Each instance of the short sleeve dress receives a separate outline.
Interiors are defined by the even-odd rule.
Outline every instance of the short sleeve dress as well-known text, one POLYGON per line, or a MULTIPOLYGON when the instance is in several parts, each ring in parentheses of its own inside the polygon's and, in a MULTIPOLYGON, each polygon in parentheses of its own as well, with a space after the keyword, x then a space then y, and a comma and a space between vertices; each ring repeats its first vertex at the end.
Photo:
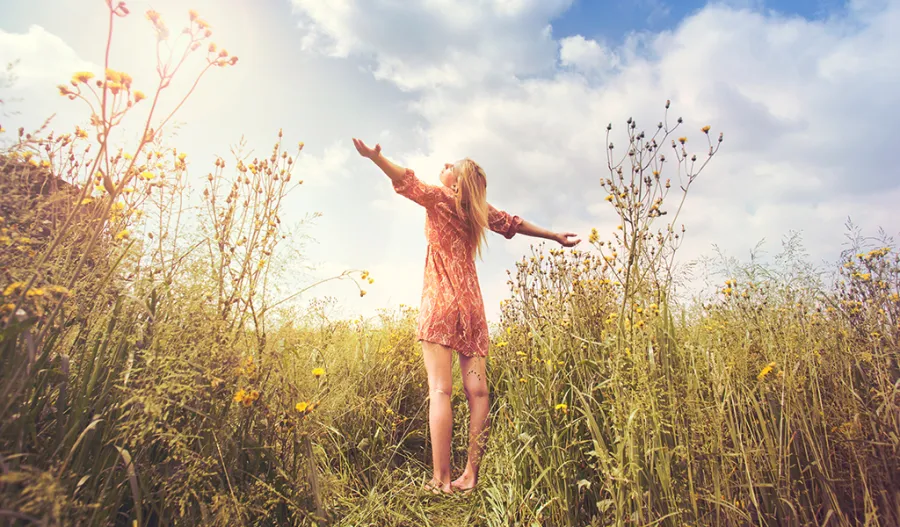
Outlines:
MULTIPOLYGON (((412 169, 407 169, 403 177, 393 182, 394 191, 426 208, 425 234, 428 243, 425 263, 423 289, 417 326, 417 340, 441 344, 469 357, 487 357, 490 342, 486 316, 472 249, 466 235, 464 220, 456 213, 454 192, 449 188, 427 184, 418 179, 412 169)), ((523 220, 489 205, 489 229, 509 239, 515 235, 523 220)))

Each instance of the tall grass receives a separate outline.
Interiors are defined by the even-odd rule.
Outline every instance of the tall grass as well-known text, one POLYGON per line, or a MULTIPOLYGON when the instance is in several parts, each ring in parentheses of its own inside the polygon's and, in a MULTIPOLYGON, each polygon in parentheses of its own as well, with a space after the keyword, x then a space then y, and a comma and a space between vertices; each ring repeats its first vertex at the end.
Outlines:
MULTIPOLYGON (((211 70, 235 65, 237 60, 209 43, 209 25, 191 11, 187 31, 174 39, 158 13, 145 16, 174 52, 160 55, 158 86, 150 97, 138 91, 127 74, 108 68, 98 79, 90 72, 76 73, 60 94, 88 105, 94 128, 61 134, 19 131, 0 158, 0 317, 0 515, 11 524, 72 525, 642 525, 899 525, 900 519, 898 368, 900 261, 889 239, 872 246, 858 237, 831 280, 813 272, 791 242, 776 264, 723 262, 724 282, 701 298, 682 301, 674 284, 676 253, 685 232, 677 220, 689 189, 722 143, 701 129, 709 150, 697 160, 666 117, 649 135, 626 121, 624 151, 608 144, 607 202, 621 224, 609 241, 592 232, 589 251, 536 250, 512 270, 489 365, 493 423, 477 492, 443 499, 419 492, 429 468, 425 374, 415 336, 417 310, 404 306, 370 319, 340 320, 330 316, 329 302, 297 303, 303 290, 282 293, 284 251, 292 233, 282 222, 286 201, 302 182, 293 173, 302 145, 288 151, 280 131, 269 156, 249 158, 240 147, 198 178, 187 155, 164 144, 165 125, 211 70), (142 106, 148 109, 138 144, 120 150, 108 138, 142 106), (161 109, 158 95, 193 66, 196 82, 173 109, 161 109), (187 207, 199 180, 200 214, 187 207)), ((456 416, 454 467, 465 463, 466 401, 458 384, 451 399, 456 416)), ((110 47, 118 24, 134 24, 122 4, 108 5, 110 47)), ((374 281, 367 272, 351 270, 334 277, 367 285, 374 281)))

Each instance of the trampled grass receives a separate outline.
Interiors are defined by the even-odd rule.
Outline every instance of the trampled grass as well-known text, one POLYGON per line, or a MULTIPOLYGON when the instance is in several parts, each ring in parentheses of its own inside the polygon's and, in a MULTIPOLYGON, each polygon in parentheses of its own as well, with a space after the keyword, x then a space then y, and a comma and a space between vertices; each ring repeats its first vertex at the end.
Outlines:
MULTIPOLYGON (((478 490, 470 494, 436 498, 420 491, 430 472, 425 374, 415 336, 415 310, 404 306, 370 320, 333 320, 322 302, 302 305, 275 294, 281 276, 277 262, 290 234, 280 221, 286 198, 302 181, 292 173, 301 149, 286 149, 281 132, 269 158, 219 159, 203 182, 198 229, 185 222, 189 159, 162 141, 169 109, 157 107, 158 95, 187 60, 200 57, 199 80, 209 68, 234 66, 237 60, 209 45, 207 24, 192 12, 182 50, 161 65, 160 86, 144 95, 123 72, 77 73, 59 92, 89 105, 96 128, 61 134, 20 132, 0 158, 0 293, 0 515, 14 524, 77 525, 528 525, 785 525, 900 525, 900 407, 898 403, 898 336, 900 328, 900 260, 889 240, 842 255, 834 280, 818 275, 788 248, 774 265, 726 263, 727 278, 703 300, 675 300, 674 259, 683 232, 676 222, 686 191, 721 144, 702 128, 709 150, 698 162, 666 118, 649 136, 629 120, 624 152, 609 143, 608 203, 622 225, 609 242, 592 233, 590 251, 539 249, 509 272, 509 293, 488 363, 493 422, 478 490), (154 106, 139 144, 121 148, 107 143, 110 133, 138 104, 154 106), (681 178, 678 197, 666 174, 681 178)), ((467 404, 455 371, 454 467, 463 467, 467 440, 467 404)), ((362 293, 375 280, 363 271, 350 270, 334 278, 356 281, 362 293)), ((111 28, 137 22, 111 4, 111 28)), ((146 16, 163 37, 169 29, 152 11, 146 16)))

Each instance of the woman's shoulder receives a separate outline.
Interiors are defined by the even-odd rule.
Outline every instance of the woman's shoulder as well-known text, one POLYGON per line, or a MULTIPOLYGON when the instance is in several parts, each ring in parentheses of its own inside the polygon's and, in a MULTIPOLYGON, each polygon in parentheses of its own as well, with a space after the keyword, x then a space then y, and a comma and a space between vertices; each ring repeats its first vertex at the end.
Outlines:
POLYGON ((446 218, 446 219, 452 223, 460 221, 456 205, 456 193, 451 189, 440 184, 439 190, 436 194, 438 198, 433 208, 434 213, 446 218))
POLYGON ((436 193, 439 198, 440 202, 445 204, 452 205, 455 203, 455 192, 451 189, 443 185, 435 185, 438 191, 436 193))

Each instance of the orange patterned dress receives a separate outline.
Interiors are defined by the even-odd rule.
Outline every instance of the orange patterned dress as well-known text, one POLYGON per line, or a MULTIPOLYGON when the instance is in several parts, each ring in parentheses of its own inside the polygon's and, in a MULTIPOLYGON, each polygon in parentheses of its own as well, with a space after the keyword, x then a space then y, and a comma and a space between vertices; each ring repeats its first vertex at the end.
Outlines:
MULTIPOLYGON (((477 356, 484 357, 488 355, 489 335, 485 311, 472 249, 465 233, 465 220, 456 213, 454 191, 446 187, 426 184, 416 177, 412 169, 407 169, 403 177, 393 183, 394 191, 426 208, 425 234, 428 244, 425 265, 423 288, 417 330, 417 340, 441 344, 469 357, 477 356)), ((523 220, 489 205, 489 228, 509 239, 515 235, 523 220)))

